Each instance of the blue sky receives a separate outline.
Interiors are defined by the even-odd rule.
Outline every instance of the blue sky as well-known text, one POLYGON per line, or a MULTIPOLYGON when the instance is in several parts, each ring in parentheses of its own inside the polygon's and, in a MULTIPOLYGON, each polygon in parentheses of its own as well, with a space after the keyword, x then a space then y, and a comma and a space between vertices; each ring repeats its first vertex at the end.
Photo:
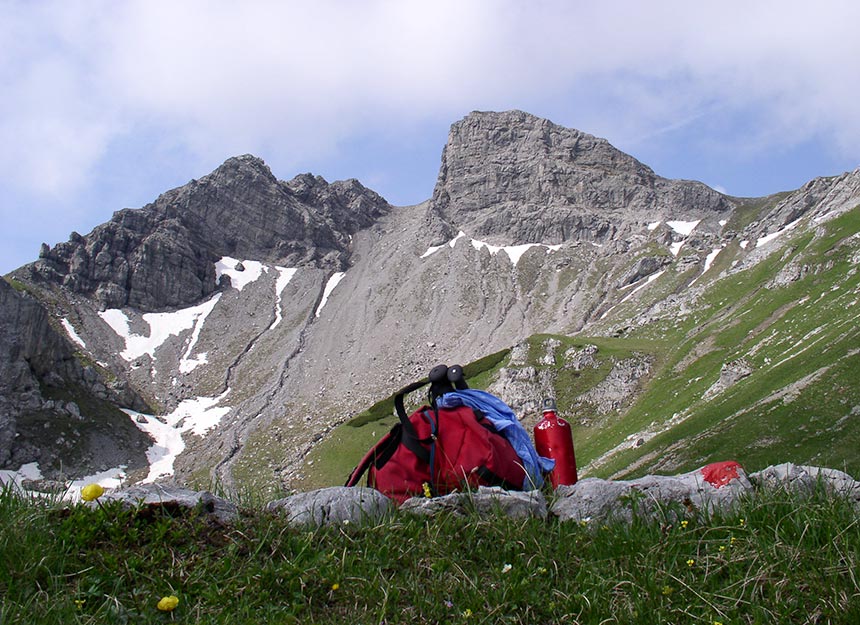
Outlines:
POLYGON ((40 243, 65 241, 73 230, 84 234, 122 208, 143 206, 164 191, 205 175, 230 156, 251 152, 263 158, 281 180, 308 171, 331 180, 355 177, 397 205, 414 204, 430 197, 450 124, 473 110, 521 109, 604 138, 667 177, 696 179, 736 196, 758 196, 798 187, 814 177, 837 174, 860 167, 860 3, 849 1, 608 2, 483 0, 262 2, 177 1, 0 1, 0 274, 36 259, 40 243))

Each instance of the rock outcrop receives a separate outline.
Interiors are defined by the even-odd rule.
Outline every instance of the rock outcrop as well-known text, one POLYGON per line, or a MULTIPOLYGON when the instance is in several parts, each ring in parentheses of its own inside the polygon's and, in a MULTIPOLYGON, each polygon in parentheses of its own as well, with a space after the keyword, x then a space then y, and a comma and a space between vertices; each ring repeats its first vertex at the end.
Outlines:
POLYGON ((80 360, 75 349, 41 303, 23 290, 19 292, 4 279, 0 279, 0 468, 10 468, 37 461, 44 471, 55 477, 62 477, 62 471, 88 470, 93 466, 123 464, 128 467, 146 466, 145 451, 150 439, 132 425, 116 405, 145 409, 145 402, 122 381, 105 375, 95 364, 80 360))
POLYGON ((301 493, 267 503, 266 511, 284 514, 292 526, 317 526, 375 522, 389 514, 394 510, 393 502, 377 490, 363 487, 332 487, 305 493, 301 493))
POLYGON ((639 479, 627 481, 614 481, 595 478, 586 478, 571 486, 563 486, 558 489, 559 497, 552 507, 552 511, 561 521, 592 522, 600 523, 609 520, 630 522, 634 516, 645 517, 664 517, 660 520, 675 522, 687 517, 706 516, 715 512, 728 512, 737 502, 739 497, 752 490, 753 486, 742 467, 734 462, 728 461, 705 466, 692 472, 673 476, 650 475, 639 479))
POLYGON ((47 312, 38 302, 24 293, 16 291, 8 282, 0 278, 0 467, 6 466, 12 458, 12 445, 17 429, 17 419, 24 410, 37 410, 42 408, 43 402, 40 392, 40 384, 53 385, 62 384, 65 379, 82 378, 82 373, 71 348, 51 326, 47 312))
MULTIPOLYGON (((454 493, 434 498, 415 497, 407 500, 399 508, 379 491, 365 487, 330 487, 294 495, 267 503, 264 511, 285 517, 290 525, 298 528, 374 524, 403 513, 424 516, 450 515, 488 520, 498 516, 520 519, 534 518, 544 520, 552 517, 561 522, 575 522, 587 527, 597 527, 610 522, 630 523, 634 518, 671 525, 692 520, 705 521, 717 513, 727 514, 737 507, 742 497, 754 495, 757 491, 783 489, 799 495, 809 495, 819 487, 829 496, 847 498, 860 513, 860 483, 845 473, 832 469, 786 464, 772 466, 749 476, 737 462, 727 461, 709 465, 688 473, 672 476, 648 475, 636 480, 614 481, 589 478, 558 489, 550 506, 542 491, 509 491, 496 487, 481 487, 473 492, 454 493)), ((108 492, 104 499, 121 501, 125 508, 178 510, 208 518, 222 525, 234 524, 240 516, 236 504, 205 491, 194 491, 170 485, 147 484, 108 492)))
MULTIPOLYGON (((204 518, 213 520, 216 524, 225 525, 235 523, 239 518, 239 508, 235 503, 214 495, 207 491, 195 491, 174 485, 144 484, 110 492, 105 495, 105 501, 119 501, 124 509, 164 509, 171 513, 178 511, 189 514, 197 514, 204 518)), ((89 503, 90 508, 100 504, 94 501, 89 503)))
POLYGON ((434 223, 434 217, 474 237, 485 238, 496 244, 544 243, 555 244, 570 241, 606 242, 630 231, 632 224, 638 226, 665 219, 704 219, 703 229, 718 230, 717 222, 732 210, 733 204, 728 198, 698 182, 663 179, 634 158, 616 149, 605 140, 580 131, 563 127, 521 111, 474 112, 452 125, 442 158, 442 163, 432 200, 428 222, 434 223))

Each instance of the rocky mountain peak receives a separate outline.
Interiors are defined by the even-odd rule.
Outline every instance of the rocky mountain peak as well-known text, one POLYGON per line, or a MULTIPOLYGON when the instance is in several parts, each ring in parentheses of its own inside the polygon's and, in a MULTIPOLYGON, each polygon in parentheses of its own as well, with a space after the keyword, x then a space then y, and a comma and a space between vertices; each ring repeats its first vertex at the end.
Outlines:
POLYGON ((266 163, 259 157, 249 154, 242 155, 231 157, 226 160, 208 176, 218 180, 224 184, 234 183, 237 181, 251 179, 262 179, 272 183, 277 183, 277 180, 266 163))
POLYGON ((513 162, 531 163, 534 155, 542 155, 550 162, 565 161, 583 169, 598 167, 603 170, 618 171, 626 170, 654 176, 653 171, 633 157, 615 148, 606 140, 573 128, 566 128, 546 119, 518 110, 500 112, 473 112, 451 126, 448 147, 452 149, 474 144, 474 149, 482 150, 487 156, 510 148, 513 162))
POLYGON ((613 147, 608 141, 520 111, 474 112, 452 125, 442 158, 442 164, 429 211, 435 218, 449 224, 453 230, 463 229, 473 236, 481 236, 498 243, 558 243, 569 240, 603 241, 614 235, 619 223, 633 227, 659 219, 701 218, 709 213, 730 211, 732 203, 724 196, 698 182, 665 180, 634 158, 613 147))
POLYGON ((125 209, 84 237, 74 232, 68 242, 42 248, 39 261, 22 270, 32 278, 60 284, 97 300, 102 307, 113 308, 130 306, 146 312, 191 304, 211 294, 216 289, 214 261, 224 256, 268 261, 290 267, 316 265, 342 269, 351 233, 367 227, 391 208, 382 197, 353 180, 328 184, 323 178, 305 174, 288 183, 277 180, 263 160, 249 154, 230 158, 210 174, 164 193, 142 209, 125 209))

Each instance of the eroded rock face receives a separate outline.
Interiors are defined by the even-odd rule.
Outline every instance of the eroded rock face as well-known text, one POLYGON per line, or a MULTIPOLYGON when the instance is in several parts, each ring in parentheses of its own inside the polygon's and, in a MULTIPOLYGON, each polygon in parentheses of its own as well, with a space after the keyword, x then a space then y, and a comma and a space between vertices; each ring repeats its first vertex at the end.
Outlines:
POLYGON ((11 458, 13 440, 15 436, 17 418, 27 406, 37 410, 42 404, 39 388, 40 378, 61 379, 63 373, 74 376, 79 370, 72 351, 50 326, 47 313, 36 301, 17 291, 4 280, 0 278, 0 467, 4 467, 11 458))
POLYGON ((429 213, 475 237, 486 237, 494 242, 511 243, 539 242, 552 244, 576 240, 602 242, 618 237, 629 223, 638 225, 666 218, 712 218, 713 223, 732 208, 732 203, 725 197, 701 183, 663 179, 634 158, 616 149, 605 140, 574 129, 569 129, 520 111, 474 112, 452 126, 442 158, 442 162, 429 213))
POLYGON ((113 406, 105 413, 113 417, 96 419, 91 407, 116 404, 140 409, 146 407, 140 397, 119 380, 106 380, 92 365, 84 364, 76 357, 75 348, 52 324, 50 315, 41 303, 24 292, 18 292, 5 279, 0 279, 0 470, 38 461, 44 474, 50 476, 75 468, 73 458, 101 463, 115 460, 117 464, 138 467, 146 463, 144 442, 150 440, 129 423, 127 417, 113 406), (89 408, 84 414, 76 401, 86 400, 89 408), (52 394, 67 399, 48 399, 52 394))
POLYGON ((84 238, 74 232, 69 241, 40 251, 40 259, 30 266, 30 274, 94 298, 105 308, 133 307, 144 312, 187 305, 199 301, 216 290, 214 262, 224 256, 267 260, 291 267, 312 263, 337 270, 343 267, 351 233, 368 225, 391 208, 386 201, 354 180, 329 184, 320 177, 302 175, 289 182, 278 181, 261 159, 249 155, 231 158, 209 175, 163 194, 143 209, 123 209, 84 238))

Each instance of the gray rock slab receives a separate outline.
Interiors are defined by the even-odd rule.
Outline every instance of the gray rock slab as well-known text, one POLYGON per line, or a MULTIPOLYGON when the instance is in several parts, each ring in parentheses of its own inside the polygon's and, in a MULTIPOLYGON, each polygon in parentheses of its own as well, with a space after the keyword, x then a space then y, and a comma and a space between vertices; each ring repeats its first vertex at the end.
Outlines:
POLYGON ((509 491, 496 487, 488 487, 480 486, 476 492, 454 493, 434 498, 414 497, 407 500, 401 505, 401 510, 415 514, 431 516, 442 513, 449 513, 459 516, 475 514, 483 518, 501 514, 517 519, 536 517, 544 520, 548 514, 546 499, 540 491, 509 491))
POLYGON ((268 511, 286 515, 290 523, 295 526, 319 526, 349 523, 362 523, 376 521, 384 517, 394 509, 393 502, 379 491, 364 487, 330 487, 294 495, 268 503, 266 507, 268 511))
POLYGON ((829 493, 847 497, 857 506, 860 506, 860 483, 847 473, 834 469, 802 465, 796 465, 792 463, 784 463, 777 465, 772 465, 761 471, 749 475, 750 479, 758 489, 771 488, 783 488, 791 492, 811 494, 820 484, 829 493))
POLYGON ((585 478, 570 486, 562 486, 556 492, 558 498, 551 507, 551 512, 562 521, 599 522, 610 520, 632 521, 634 515, 653 517, 665 515, 669 521, 716 511, 728 511, 741 495, 752 490, 752 485, 740 465, 734 465, 729 473, 720 473, 717 478, 704 467, 688 473, 675 476, 646 476, 640 479, 628 481, 612 481, 595 478, 585 478))
MULTIPOLYGON (((124 507, 160 505, 171 505, 191 509, 196 509, 209 516, 218 522, 225 525, 235 522, 239 515, 238 508, 236 504, 205 491, 195 491, 174 485, 156 484, 145 484, 122 489, 106 493, 102 499, 107 501, 116 500, 123 502, 124 507)), ((89 502, 90 506, 98 505, 94 502, 89 502)))

